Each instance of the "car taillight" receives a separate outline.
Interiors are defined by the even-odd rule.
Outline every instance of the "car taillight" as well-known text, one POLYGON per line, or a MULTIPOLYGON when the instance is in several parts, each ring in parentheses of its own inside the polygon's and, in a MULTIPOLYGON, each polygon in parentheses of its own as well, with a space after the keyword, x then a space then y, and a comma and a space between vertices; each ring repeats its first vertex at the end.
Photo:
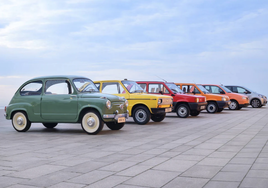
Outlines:
POLYGON ((6 113, 6 105, 4 109, 5 111, 6 113))

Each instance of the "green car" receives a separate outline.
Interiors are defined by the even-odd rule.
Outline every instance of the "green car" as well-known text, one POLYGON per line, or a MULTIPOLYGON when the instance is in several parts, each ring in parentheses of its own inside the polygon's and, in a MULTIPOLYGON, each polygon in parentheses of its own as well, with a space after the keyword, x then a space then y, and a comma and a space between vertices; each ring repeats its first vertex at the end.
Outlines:
POLYGON ((41 77, 32 79, 24 83, 16 92, 8 106, 5 108, 6 114, 5 113, 6 119, 11 119, 13 127, 19 132, 25 132, 30 129, 31 123, 42 123, 47 128, 54 128, 59 123, 81 123, 82 129, 89 134, 98 134, 103 128, 104 122, 112 130, 119 130, 124 126, 126 118, 128 118, 128 110, 127 112, 128 101, 124 98, 113 95, 99 93, 98 89, 90 79, 84 77, 74 76, 51 76, 49 77, 41 77))

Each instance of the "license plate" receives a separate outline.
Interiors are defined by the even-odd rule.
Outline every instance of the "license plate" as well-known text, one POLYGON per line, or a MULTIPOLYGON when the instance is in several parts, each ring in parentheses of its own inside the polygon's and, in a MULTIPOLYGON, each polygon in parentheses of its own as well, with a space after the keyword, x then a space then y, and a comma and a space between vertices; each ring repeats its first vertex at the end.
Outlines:
POLYGON ((172 108, 167 108, 166 107, 165 112, 171 112, 172 110, 172 108))
POLYGON ((124 123, 125 121, 125 117, 119 117, 118 119, 118 123, 124 123))
POLYGON ((205 109, 205 106, 201 106, 200 109, 205 109))

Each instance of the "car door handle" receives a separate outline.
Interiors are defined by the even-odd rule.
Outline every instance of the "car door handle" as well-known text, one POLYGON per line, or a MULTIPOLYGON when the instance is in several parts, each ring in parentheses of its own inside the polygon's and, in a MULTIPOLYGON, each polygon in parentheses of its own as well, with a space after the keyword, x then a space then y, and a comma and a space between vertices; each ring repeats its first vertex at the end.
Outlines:
POLYGON ((76 97, 76 95, 70 95, 70 97, 76 97))

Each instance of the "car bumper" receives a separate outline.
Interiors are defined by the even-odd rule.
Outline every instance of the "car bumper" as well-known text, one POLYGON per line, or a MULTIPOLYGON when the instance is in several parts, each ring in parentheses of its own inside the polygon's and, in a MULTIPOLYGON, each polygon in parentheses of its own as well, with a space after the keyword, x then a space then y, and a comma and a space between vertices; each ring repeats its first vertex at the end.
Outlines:
POLYGON ((217 104, 219 108, 224 108, 228 107, 231 102, 232 101, 217 101, 217 104))
POLYGON ((193 110, 196 111, 201 111, 206 109, 207 103, 208 102, 201 102, 199 103, 188 103, 191 111, 193 110))
POLYGON ((127 110, 127 113, 119 114, 118 113, 112 114, 105 114, 103 115, 103 119, 111 119, 118 120, 118 118, 123 117, 127 118, 126 119, 129 117, 129 113, 127 110))
POLYGON ((248 107, 249 105, 249 103, 244 103, 246 104, 239 104, 240 109, 241 108, 244 107, 248 107))
POLYGON ((168 107, 170 108, 151 108, 152 113, 155 114, 162 114, 167 113, 172 111, 172 107, 168 107))

